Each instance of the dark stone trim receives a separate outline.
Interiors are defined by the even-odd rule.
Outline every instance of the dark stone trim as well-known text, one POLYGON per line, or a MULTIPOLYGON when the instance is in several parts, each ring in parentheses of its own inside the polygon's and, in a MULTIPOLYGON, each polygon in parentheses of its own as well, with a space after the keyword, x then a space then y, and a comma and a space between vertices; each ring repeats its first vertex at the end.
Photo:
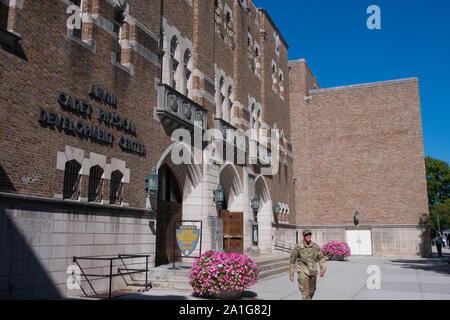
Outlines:
POLYGON ((335 229, 358 230, 363 230, 383 228, 409 228, 413 229, 422 228, 428 228, 431 226, 428 224, 407 225, 405 224, 392 225, 390 224, 382 224, 378 225, 374 224, 361 225, 357 226, 351 225, 327 225, 317 226, 319 225, 311 226, 303 226, 288 224, 278 224, 274 223, 271 225, 275 228, 298 230, 299 229, 305 229, 307 228, 312 230, 323 229, 335 229))
MULTIPOLYGON (((47 207, 52 206, 53 211, 57 206, 63 210, 67 210, 80 209, 86 211, 95 211, 104 214, 112 215, 119 214, 123 214, 137 216, 144 216, 150 219, 156 219, 156 215, 154 211, 140 208, 129 207, 125 207, 114 205, 107 205, 95 203, 74 201, 75 200, 64 200, 40 197, 36 196, 13 194, 0 192, 0 203, 5 202, 14 205, 21 204, 36 204, 44 209, 47 207)), ((85 214, 85 212, 80 212, 80 214, 85 214)))

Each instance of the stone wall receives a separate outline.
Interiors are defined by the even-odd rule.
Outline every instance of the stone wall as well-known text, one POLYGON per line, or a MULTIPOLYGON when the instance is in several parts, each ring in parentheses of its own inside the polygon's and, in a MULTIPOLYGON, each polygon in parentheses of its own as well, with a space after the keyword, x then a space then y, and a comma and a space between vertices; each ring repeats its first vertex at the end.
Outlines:
MULTIPOLYGON (((2 197, 0 208, 0 223, 2 248, 0 256, 0 298, 17 299, 53 298, 84 295, 82 291, 68 287, 67 281, 75 264, 72 257, 116 257, 120 254, 149 255, 149 267, 154 266, 156 229, 151 222, 156 217, 130 210, 119 210, 115 208, 96 208, 58 202, 47 202, 40 199, 2 197)), ((109 275, 109 260, 103 261, 78 260, 84 273, 109 275)), ((109 290, 109 278, 89 277, 92 285, 97 293, 109 290)), ((124 259, 127 268, 145 268, 145 258, 124 259)), ((125 287, 123 277, 113 277, 112 290, 125 287)), ((81 286, 88 295, 94 293, 83 276, 80 276, 81 286)), ((113 260, 113 273, 117 275, 117 267, 126 268, 121 260, 113 260)), ((132 283, 130 276, 124 276, 127 282, 132 283)))
POLYGON ((275 227, 274 242, 276 251, 290 252, 295 247, 296 241, 300 242, 303 241, 302 231, 307 228, 312 230, 312 241, 321 246, 332 241, 347 242, 346 235, 346 230, 371 230, 372 255, 380 257, 431 257, 430 229, 428 225, 418 226, 397 225, 363 226, 358 227, 350 226, 312 226, 276 225, 275 227))

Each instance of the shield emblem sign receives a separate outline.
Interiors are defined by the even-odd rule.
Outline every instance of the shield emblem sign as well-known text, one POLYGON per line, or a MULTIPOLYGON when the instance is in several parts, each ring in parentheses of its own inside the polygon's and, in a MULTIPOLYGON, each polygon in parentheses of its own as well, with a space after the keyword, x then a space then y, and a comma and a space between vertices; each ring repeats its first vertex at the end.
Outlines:
POLYGON ((181 226, 176 230, 176 234, 177 242, 183 256, 188 256, 192 254, 196 247, 198 243, 200 236, 200 230, 195 226, 189 225, 191 226, 181 226))

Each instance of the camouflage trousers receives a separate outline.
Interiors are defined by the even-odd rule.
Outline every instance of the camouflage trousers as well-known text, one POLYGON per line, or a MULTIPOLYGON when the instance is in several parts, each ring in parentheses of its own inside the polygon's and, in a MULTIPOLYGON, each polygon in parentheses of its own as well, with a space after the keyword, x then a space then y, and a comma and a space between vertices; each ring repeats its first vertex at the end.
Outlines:
POLYGON ((303 300, 311 300, 315 292, 316 288, 317 275, 313 275, 311 276, 306 274, 302 272, 298 272, 298 281, 299 287, 302 297, 303 300))

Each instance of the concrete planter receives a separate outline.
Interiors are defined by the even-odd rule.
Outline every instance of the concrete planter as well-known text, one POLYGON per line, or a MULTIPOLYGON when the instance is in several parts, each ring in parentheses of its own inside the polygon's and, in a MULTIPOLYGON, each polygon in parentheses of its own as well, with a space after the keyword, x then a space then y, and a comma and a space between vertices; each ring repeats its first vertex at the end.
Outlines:
POLYGON ((223 300, 232 300, 239 299, 241 298, 243 294, 243 290, 232 290, 229 292, 225 291, 218 294, 214 294, 213 297, 213 298, 223 300))
POLYGON ((329 256, 328 259, 330 261, 345 261, 345 257, 343 256, 329 256))

